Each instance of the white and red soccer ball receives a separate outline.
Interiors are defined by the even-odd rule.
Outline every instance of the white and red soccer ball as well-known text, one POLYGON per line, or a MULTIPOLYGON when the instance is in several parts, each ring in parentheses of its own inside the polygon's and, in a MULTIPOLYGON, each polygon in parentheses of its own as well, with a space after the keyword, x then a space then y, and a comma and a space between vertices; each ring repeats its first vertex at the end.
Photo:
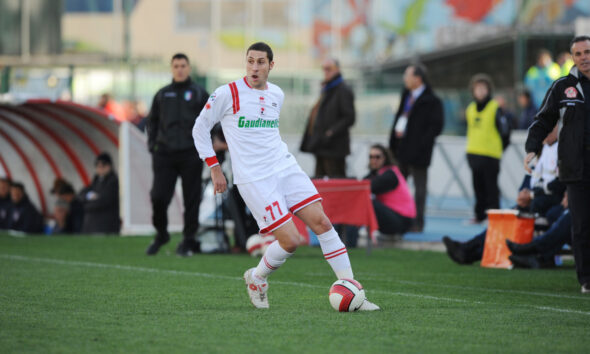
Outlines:
POLYGON ((271 243, 275 241, 275 237, 272 235, 268 235, 252 234, 247 240, 246 245, 246 249, 249 254, 253 257, 260 257, 265 253, 266 249, 271 243))
POLYGON ((364 289, 360 283, 353 279, 339 279, 332 284, 329 293, 329 300, 332 307, 339 312, 353 312, 358 310, 366 298, 364 289))

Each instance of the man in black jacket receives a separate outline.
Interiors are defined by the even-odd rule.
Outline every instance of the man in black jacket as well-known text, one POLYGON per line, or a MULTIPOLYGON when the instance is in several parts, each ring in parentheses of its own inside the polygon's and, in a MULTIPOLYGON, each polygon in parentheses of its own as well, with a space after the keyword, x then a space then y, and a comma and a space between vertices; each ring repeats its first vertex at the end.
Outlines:
POLYGON ((444 123, 443 107, 440 99, 436 96, 428 83, 425 67, 420 64, 412 64, 406 68, 403 79, 405 86, 394 121, 390 137, 389 147, 399 163, 400 169, 406 179, 411 175, 414 179, 416 208, 417 214, 411 231, 420 232, 424 229, 424 217, 427 187, 427 171, 430 164, 435 139, 442 131, 444 123))
POLYGON ((350 154, 350 137, 349 130, 355 121, 354 95, 352 91, 344 82, 340 71, 339 62, 335 59, 328 59, 323 62, 324 80, 320 98, 311 110, 305 130, 301 145, 300 151, 314 153, 316 160, 315 177, 346 177, 345 157, 350 154))
POLYGON ((11 184, 10 179, 1 176, 0 181, 0 230, 6 229, 8 228, 9 212, 11 205, 10 188, 11 184))
POLYGON ((199 225, 199 209, 201 197, 202 182, 201 178, 202 170, 202 162, 199 158, 193 143, 192 129, 196 119, 208 100, 208 93, 201 87, 192 81, 190 77, 190 65, 188 57, 184 54, 178 53, 173 56, 171 62, 171 69, 173 77, 172 83, 159 90, 154 97, 150 113, 147 118, 148 149, 152 154, 152 167, 154 175, 153 184, 150 195, 153 209, 152 221, 157 233, 154 240, 145 252, 149 255, 154 255, 159 251, 160 247, 169 241, 167 210, 173 195, 176 182, 180 175, 182 181, 184 208, 184 221, 183 240, 178 246, 176 252, 182 256, 189 256, 201 249, 195 238, 199 225))
POLYGON ((111 156, 107 153, 103 152, 96 157, 95 164, 95 169, 96 173, 91 184, 83 189, 80 193, 80 198, 84 207, 84 214, 82 228, 82 233, 114 234, 118 234, 120 230, 119 199, 119 187, 118 178, 113 169, 113 164, 111 156))
POLYGON ((13 182, 10 189, 11 201, 11 205, 8 216, 8 229, 18 231, 29 233, 39 233, 43 232, 43 217, 29 199, 22 183, 13 182))
POLYGON ((527 153, 524 161, 525 169, 530 170, 529 165, 534 157, 541 151, 542 142, 555 125, 559 125, 558 167, 560 180, 567 184, 568 201, 572 220, 572 243, 578 280, 581 285, 581 293, 590 293, 590 36, 578 36, 571 41, 570 49, 575 65, 570 71, 569 75, 555 81, 547 93, 534 122, 529 129, 529 133, 525 146, 527 153))

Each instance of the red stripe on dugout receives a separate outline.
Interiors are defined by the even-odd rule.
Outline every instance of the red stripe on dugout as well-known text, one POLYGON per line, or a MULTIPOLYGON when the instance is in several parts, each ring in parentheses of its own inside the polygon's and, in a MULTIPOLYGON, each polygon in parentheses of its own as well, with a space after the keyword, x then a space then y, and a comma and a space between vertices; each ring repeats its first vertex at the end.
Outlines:
POLYGON ((239 110, 240 109, 239 102, 239 96, 237 87, 235 82, 233 82, 229 84, 229 86, 232 94, 233 106, 233 113, 236 114, 239 110))
POLYGON ((292 207, 289 209, 292 213, 296 213, 297 212, 303 208, 317 201, 323 200, 319 194, 316 194, 296 204, 292 207))

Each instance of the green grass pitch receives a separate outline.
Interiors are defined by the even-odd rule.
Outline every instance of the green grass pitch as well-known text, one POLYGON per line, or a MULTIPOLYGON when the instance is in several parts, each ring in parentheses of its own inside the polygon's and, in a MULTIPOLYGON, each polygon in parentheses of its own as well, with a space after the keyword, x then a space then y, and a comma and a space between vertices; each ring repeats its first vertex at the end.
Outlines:
POLYGON ((391 353, 396 352, 447 353, 503 353, 507 352, 578 353, 587 352, 590 342, 590 296, 580 294, 572 265, 553 270, 501 270, 455 265, 442 253, 393 249, 376 249, 368 256, 363 248, 349 251, 356 279, 364 285, 369 299, 382 307, 382 311, 370 313, 338 313, 329 306, 328 290, 335 278, 319 248, 303 247, 269 279, 270 310, 255 310, 249 302, 242 278, 244 270, 257 264, 257 260, 247 255, 198 255, 185 259, 173 255, 178 236, 155 257, 145 257, 144 251, 150 240, 146 238, 84 237, 14 237, 0 234, 0 352, 63 353, 189 353, 391 353))

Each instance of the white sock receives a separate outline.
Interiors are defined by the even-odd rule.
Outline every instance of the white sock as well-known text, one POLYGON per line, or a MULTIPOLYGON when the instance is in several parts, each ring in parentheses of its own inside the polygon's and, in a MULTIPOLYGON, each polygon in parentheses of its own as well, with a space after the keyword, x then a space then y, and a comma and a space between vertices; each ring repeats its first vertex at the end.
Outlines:
POLYGON ((317 235, 324 256, 332 268, 338 279, 348 278, 353 280, 353 274, 350 262, 345 245, 342 242, 338 234, 333 227, 329 231, 319 235, 317 235))
POLYGON ((278 240, 276 240, 269 245, 254 272, 254 277, 255 281, 260 282, 264 282, 268 276, 276 270, 293 254, 286 251, 280 246, 278 240))

